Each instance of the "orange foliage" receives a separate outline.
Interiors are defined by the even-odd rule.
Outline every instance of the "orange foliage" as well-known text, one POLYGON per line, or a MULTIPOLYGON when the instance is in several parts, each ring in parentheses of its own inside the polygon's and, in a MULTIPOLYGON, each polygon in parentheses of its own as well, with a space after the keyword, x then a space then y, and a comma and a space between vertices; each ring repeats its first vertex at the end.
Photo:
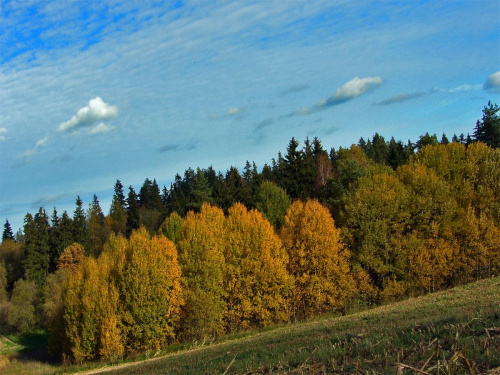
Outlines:
POLYGON ((295 291, 293 301, 293 308, 295 315, 302 318, 329 311, 342 308, 347 297, 354 293, 354 283, 349 270, 349 254, 340 241, 340 231, 336 228, 333 220, 328 210, 315 200, 310 200, 306 202, 297 201, 292 204, 287 213, 281 235, 282 240, 289 257, 288 269, 295 279, 295 291))
POLYGON ((85 251, 82 245, 77 243, 73 243, 73 244, 65 248, 59 258, 57 265, 58 269, 64 268, 69 270, 70 272, 74 272, 80 262, 82 262, 85 257, 85 251))

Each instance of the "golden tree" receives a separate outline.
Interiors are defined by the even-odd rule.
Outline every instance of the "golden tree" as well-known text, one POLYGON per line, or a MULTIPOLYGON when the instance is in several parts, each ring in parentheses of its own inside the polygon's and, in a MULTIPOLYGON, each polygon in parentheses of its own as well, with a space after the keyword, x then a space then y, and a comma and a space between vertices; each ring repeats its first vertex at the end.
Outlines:
POLYGON ((286 269, 287 257, 279 238, 275 233, 270 223, 256 210, 248 211, 244 205, 237 203, 229 209, 225 227, 226 232, 224 254, 225 258, 224 281, 224 288, 226 293, 227 309, 225 320, 228 330, 246 329, 255 326, 264 326, 276 322, 288 321, 290 315, 289 304, 289 296, 293 287, 293 280, 286 269))
POLYGON ((223 211, 216 207, 206 204, 202 204, 200 213, 196 214, 192 211, 188 212, 183 224, 178 243, 179 257, 185 289, 185 304, 183 308, 180 331, 183 339, 195 339, 210 336, 215 336, 223 333, 223 317, 225 308, 223 282, 224 257, 223 253, 224 241, 224 223, 225 219, 223 211))
POLYGON ((347 297, 353 293, 353 282, 349 268, 349 253, 340 241, 340 231, 336 228, 329 211, 316 200, 309 200, 305 202, 295 201, 287 212, 281 234, 282 242, 289 256, 288 270, 295 279, 295 289, 293 301, 293 310, 295 315, 300 318, 305 318, 320 313, 342 308, 347 297))
POLYGON ((182 303, 181 272, 178 262, 176 249, 173 243, 163 236, 156 236, 151 239, 146 229, 142 227, 132 233, 125 249, 125 259, 121 258, 118 265, 119 272, 120 312, 125 345, 127 350, 158 350, 161 346, 174 339, 182 303))
POLYGON ((70 359, 79 362, 100 358, 109 359, 119 356, 123 353, 123 346, 116 316, 119 300, 118 289, 109 281, 111 269, 108 262, 102 260, 98 261, 92 258, 85 258, 77 269, 69 275, 64 301, 65 307, 64 313, 65 333, 64 340, 68 342, 63 348, 63 358, 70 359))

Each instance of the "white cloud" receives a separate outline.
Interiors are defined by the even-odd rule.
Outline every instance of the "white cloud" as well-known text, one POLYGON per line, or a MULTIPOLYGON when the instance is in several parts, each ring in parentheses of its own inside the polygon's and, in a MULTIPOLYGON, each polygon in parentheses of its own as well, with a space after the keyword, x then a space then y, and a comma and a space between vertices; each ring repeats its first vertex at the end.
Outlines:
POLYGON ((48 141, 50 137, 46 137, 44 138, 39 140, 32 149, 29 149, 25 151, 21 154, 16 157, 16 159, 22 160, 21 161, 18 165, 24 165, 28 163, 30 157, 35 155, 39 149, 39 148, 44 146, 48 141))
POLYGON ((118 107, 110 105, 104 102, 99 96, 95 98, 90 100, 88 105, 78 110, 78 112, 68 121, 61 123, 58 128, 59 132, 77 131, 80 127, 87 127, 93 125, 99 121, 115 118, 118 114, 118 107))
POLYGON ((482 86, 480 84, 472 85, 468 84, 464 84, 453 88, 442 91, 446 92, 453 93, 459 92, 470 91, 480 90, 482 86))
POLYGON ((498 71, 494 73, 490 75, 489 75, 483 86, 484 90, 486 90, 494 92, 499 92, 500 94, 500 71, 498 71))
POLYGON ((2 127, 1 129, 0 127, 0 142, 6 140, 6 136, 3 134, 7 133, 7 129, 2 127))
POLYGON ((362 78, 356 77, 351 80, 343 85, 335 92, 334 96, 326 100, 326 106, 330 102, 341 101, 348 100, 359 96, 368 91, 374 87, 380 85, 383 81, 381 77, 377 76, 378 77, 372 77, 362 78))
POLYGON ((42 139, 37 142, 35 146, 35 149, 39 148, 41 146, 45 145, 47 142, 49 138, 47 137, 46 137, 42 139))
POLYGON ((243 110, 243 108, 233 107, 234 108, 230 108, 226 113, 225 116, 235 116, 241 114, 241 113, 243 110))
POLYGON ((115 127, 111 125, 103 123, 101 123, 88 131, 90 135, 104 134, 109 132, 115 129, 115 127))
POLYGON ((380 85, 383 81, 382 77, 377 76, 375 77, 370 77, 362 78, 356 77, 346 83, 337 89, 334 95, 328 98, 321 100, 312 107, 300 107, 291 112, 287 117, 302 115, 308 115, 327 108, 336 105, 349 101, 367 92, 376 86, 380 85))

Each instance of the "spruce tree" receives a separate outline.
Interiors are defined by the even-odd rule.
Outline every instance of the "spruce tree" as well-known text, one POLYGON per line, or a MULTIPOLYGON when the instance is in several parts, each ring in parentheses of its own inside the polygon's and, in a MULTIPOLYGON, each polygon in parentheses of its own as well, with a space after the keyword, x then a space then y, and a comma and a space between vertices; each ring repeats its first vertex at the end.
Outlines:
POLYGON ((300 171, 302 156, 301 152, 298 148, 299 142, 292 138, 289 143, 287 147, 287 154, 283 160, 283 164, 278 164, 280 165, 279 169, 282 170, 282 179, 278 185, 286 189, 288 193, 292 199, 296 199, 300 197, 301 190, 300 183, 300 171))
POLYGON ((2 238, 2 242, 4 242, 6 240, 10 240, 15 241, 11 226, 8 220, 5 221, 4 228, 2 238))
POLYGON ((496 104, 492 104, 490 100, 487 106, 484 107, 482 120, 477 120, 473 135, 474 135, 474 140, 482 142, 493 148, 500 148, 500 118, 498 114, 500 110, 500 107, 496 104))
POLYGON ((99 203, 98 197, 94 193, 93 200, 89 205, 88 214, 88 223, 89 241, 90 247, 89 251, 92 255, 97 256, 101 253, 102 250, 107 237, 108 232, 104 224, 105 218, 99 203))
POLYGON ((26 215, 24 228, 25 238, 25 258, 23 263, 25 271, 25 276, 27 280, 34 281, 37 285, 42 286, 49 272, 50 266, 49 224, 47 215, 41 207, 33 219, 30 213, 26 215))
POLYGON ((118 179, 115 184, 114 190, 114 194, 111 203, 109 215, 111 220, 111 230, 117 234, 121 233, 125 235, 126 229, 126 223, 127 219, 126 208, 126 202, 125 197, 123 191, 123 186, 118 179))
POLYGON ((85 248, 88 253, 89 249, 89 240, 88 227, 85 213, 83 207, 83 203, 79 195, 76 200, 76 208, 74 212, 73 219, 73 238, 74 242, 81 244, 85 248))
POLYGON ((129 237, 132 232, 140 227, 140 220, 139 203, 137 195, 134 190, 132 186, 129 186, 129 192, 127 200, 127 212, 126 233, 129 237))

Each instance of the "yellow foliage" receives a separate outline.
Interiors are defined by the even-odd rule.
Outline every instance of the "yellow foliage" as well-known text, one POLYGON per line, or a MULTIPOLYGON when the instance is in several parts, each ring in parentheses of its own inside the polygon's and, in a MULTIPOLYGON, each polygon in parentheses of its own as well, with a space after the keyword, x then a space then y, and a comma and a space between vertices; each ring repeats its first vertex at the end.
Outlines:
POLYGON ((354 292, 355 286, 349 271, 349 254, 340 241, 340 231, 336 228, 329 211, 316 200, 310 200, 306 202, 297 201, 292 204, 287 213, 281 233, 281 237, 289 258, 288 269, 295 279, 295 290, 293 302, 294 315, 302 318, 342 308, 346 299, 354 292))
POLYGON ((63 268, 68 270, 73 273, 78 266, 78 265, 85 257, 85 251, 82 245, 75 242, 71 245, 65 248, 62 253, 57 263, 57 268, 59 269, 63 268))
POLYGON ((222 334, 224 330, 223 323, 223 316, 225 308, 224 299, 223 280, 224 258, 223 252, 224 242, 224 225, 225 219, 223 211, 216 207, 203 203, 200 213, 188 212, 181 229, 178 245, 179 251, 179 261, 181 266, 185 288, 185 303, 182 314, 180 331, 183 339, 194 339, 222 334))
POLYGON ((224 253, 225 259, 224 282, 224 288, 227 294, 227 310, 225 318, 226 324, 230 331, 237 329, 246 329, 253 326, 265 326, 274 322, 287 321, 290 315, 289 306, 289 295, 293 287, 293 280, 286 270, 287 256, 278 237, 269 222, 263 218, 262 214, 255 210, 248 211, 243 204, 236 204, 229 209, 225 227, 225 244, 224 253))
POLYGON ((162 236, 150 238, 146 230, 142 228, 132 234, 129 240, 113 234, 106 245, 104 251, 98 259, 86 258, 68 276, 64 289, 64 333, 61 339, 63 343, 63 358, 68 358, 78 362, 95 359, 114 359, 120 356, 127 350, 158 349, 169 340, 173 339, 178 322, 182 303, 181 274, 177 259, 177 250, 171 241, 162 236))

